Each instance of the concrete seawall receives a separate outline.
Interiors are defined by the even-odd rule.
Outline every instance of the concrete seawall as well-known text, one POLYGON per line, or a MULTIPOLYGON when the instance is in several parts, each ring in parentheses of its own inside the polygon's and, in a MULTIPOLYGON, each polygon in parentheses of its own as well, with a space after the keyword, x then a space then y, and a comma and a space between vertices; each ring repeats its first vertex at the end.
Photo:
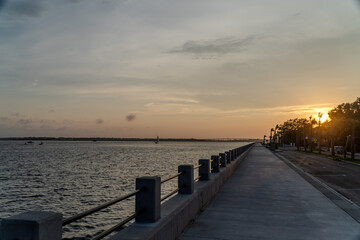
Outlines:
POLYGON ((246 156, 252 147, 251 147, 243 153, 239 157, 224 168, 221 168, 219 173, 211 173, 209 181, 199 181, 195 183, 193 194, 178 194, 173 197, 161 205, 161 219, 154 223, 134 223, 129 226, 109 239, 110 240, 169 240, 178 238, 189 223, 195 219, 195 218, 216 194, 220 188, 233 173, 238 166, 246 156))

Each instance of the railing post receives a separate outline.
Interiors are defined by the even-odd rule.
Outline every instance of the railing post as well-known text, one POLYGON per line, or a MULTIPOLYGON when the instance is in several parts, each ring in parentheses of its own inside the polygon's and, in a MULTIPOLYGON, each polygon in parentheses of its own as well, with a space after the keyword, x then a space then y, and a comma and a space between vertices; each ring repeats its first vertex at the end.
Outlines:
POLYGON ((136 190, 145 189, 139 192, 136 196, 135 201, 135 212, 146 211, 136 217, 135 222, 154 222, 160 219, 160 196, 161 194, 160 185, 161 180, 159 176, 152 177, 146 177, 136 178, 136 190))
POLYGON ((0 239, 3 240, 61 240, 62 238, 62 214, 58 213, 50 212, 30 211, 11 217, 2 220, 1 225, 1 230, 0 239))
POLYGON ((235 154, 233 148, 231 151, 230 149, 231 155, 231 161, 234 161, 235 159, 235 154))
POLYGON ((229 151, 227 151, 225 152, 226 156, 226 160, 227 164, 231 164, 231 152, 229 151))
POLYGON ((224 157, 226 157, 225 153, 219 153, 220 159, 221 167, 226 167, 226 158, 224 157))
POLYGON ((213 170, 210 172, 218 172, 220 171, 219 164, 220 166, 219 160, 219 156, 217 155, 212 155, 211 157, 212 163, 211 165, 213 170))
POLYGON ((178 188, 180 188, 181 189, 177 192, 180 194, 192 194, 194 190, 194 166, 192 165, 179 165, 178 168, 178 172, 182 172, 184 173, 179 176, 178 177, 178 188))
POLYGON ((203 165, 199 168, 199 173, 200 179, 198 180, 209 180, 210 176, 210 160, 208 159, 200 159, 199 161, 199 165, 203 165))

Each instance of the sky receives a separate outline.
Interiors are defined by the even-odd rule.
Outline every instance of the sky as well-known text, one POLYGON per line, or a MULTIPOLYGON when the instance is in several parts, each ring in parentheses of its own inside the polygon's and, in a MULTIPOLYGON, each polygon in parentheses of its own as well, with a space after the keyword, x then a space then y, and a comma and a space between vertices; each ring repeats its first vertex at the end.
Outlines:
POLYGON ((6 0, 0 0, 0 137, 50 136, 55 137, 130 137, 150 138, 158 136, 165 138, 260 138, 269 132, 270 128, 291 118, 307 117, 321 111, 325 112, 343 102, 354 102, 360 95, 360 1, 350 0, 181 0, 6 0))

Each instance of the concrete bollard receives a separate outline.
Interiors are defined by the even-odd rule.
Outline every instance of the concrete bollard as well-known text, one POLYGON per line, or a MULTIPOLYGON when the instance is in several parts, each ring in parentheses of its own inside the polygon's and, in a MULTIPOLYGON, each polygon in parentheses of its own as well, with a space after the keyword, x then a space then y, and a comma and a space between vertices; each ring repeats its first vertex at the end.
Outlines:
POLYGON ((230 153, 231 157, 231 161, 234 161, 235 159, 235 157, 234 150, 230 150, 231 155, 230 153))
POLYGON ((226 154, 224 153, 219 153, 220 161, 221 166, 219 167, 226 167, 226 154))
POLYGON ((229 151, 225 152, 226 156, 226 160, 227 164, 231 164, 231 153, 232 152, 229 151))
POLYGON ((50 212, 30 211, 11 217, 2 220, 1 225, 1 230, 0 239, 3 240, 61 240, 62 238, 62 214, 58 213, 50 212))
POLYGON ((178 172, 185 172, 179 176, 178 177, 178 188, 182 188, 177 192, 180 194, 192 194, 194 190, 194 166, 192 165, 179 165, 178 168, 178 172))
POLYGON ((217 155, 212 155, 211 157, 211 161, 212 159, 213 161, 211 165, 212 169, 214 169, 210 172, 218 172, 220 171, 220 167, 219 156, 217 155))
POLYGON ((200 159, 199 161, 199 165, 203 165, 199 168, 199 173, 200 179, 198 180, 209 180, 210 176, 210 160, 208 159, 200 159))
POLYGON ((239 150, 239 154, 241 155, 244 151, 245 150, 244 147, 240 147, 239 150))
POLYGON ((136 195, 135 202, 135 212, 146 210, 142 214, 138 215, 135 220, 137 222, 154 222, 160 219, 160 200, 161 190, 160 188, 161 184, 161 180, 159 176, 152 177, 146 177, 136 178, 136 190, 145 189, 136 195))

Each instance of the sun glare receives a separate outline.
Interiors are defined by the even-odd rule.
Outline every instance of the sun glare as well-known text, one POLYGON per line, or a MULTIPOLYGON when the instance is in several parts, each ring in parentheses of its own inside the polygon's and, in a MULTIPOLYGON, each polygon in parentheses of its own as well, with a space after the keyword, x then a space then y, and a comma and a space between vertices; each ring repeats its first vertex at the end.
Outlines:
MULTIPOLYGON (((328 114, 326 113, 328 112, 322 111, 318 111, 322 113, 322 115, 320 119, 321 124, 322 123, 328 120, 329 118, 328 114)), ((319 118, 318 114, 314 114, 313 116, 317 121, 319 118)))
POLYGON ((328 116, 329 117, 327 113, 323 113, 323 114, 320 120, 321 123, 326 122, 324 121, 328 120, 328 116))

